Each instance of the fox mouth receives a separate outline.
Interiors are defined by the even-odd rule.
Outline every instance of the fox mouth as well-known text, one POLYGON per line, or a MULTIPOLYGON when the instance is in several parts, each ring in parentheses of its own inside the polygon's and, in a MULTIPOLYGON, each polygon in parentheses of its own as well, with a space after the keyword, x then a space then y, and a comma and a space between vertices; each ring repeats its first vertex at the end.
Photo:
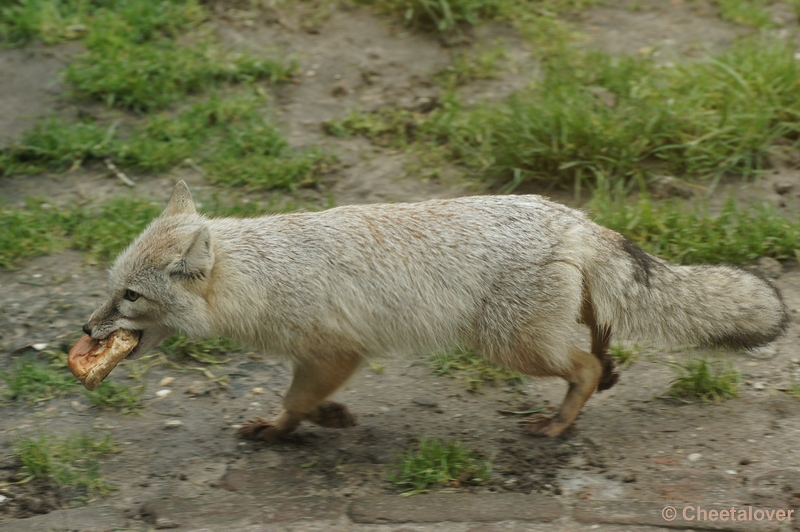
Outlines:
POLYGON ((137 344, 134 348, 128 355, 126 359, 134 360, 138 358, 139 354, 140 346, 143 346, 143 341, 145 337, 145 332, 142 330, 135 330, 132 332, 137 332, 139 335, 139 339, 137 344))

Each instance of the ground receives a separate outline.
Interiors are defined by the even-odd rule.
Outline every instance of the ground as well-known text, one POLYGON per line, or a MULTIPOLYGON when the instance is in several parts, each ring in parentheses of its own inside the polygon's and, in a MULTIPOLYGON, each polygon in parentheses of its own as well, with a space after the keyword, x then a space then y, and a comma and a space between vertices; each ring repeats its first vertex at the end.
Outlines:
MULTIPOLYGON (((0 502, 0 527, 4 530, 218 530, 491 531, 543 530, 654 531, 666 528, 724 530, 800 530, 799 522, 665 520, 663 507, 790 509, 800 510, 800 402, 784 392, 800 369, 800 269, 787 261, 768 270, 793 317, 786 335, 767 348, 728 356, 744 373, 739 397, 717 404, 685 403, 661 398, 675 372, 663 362, 681 360, 682 353, 647 350, 623 372, 618 386, 592 397, 566 436, 545 440, 524 435, 514 412, 558 405, 565 390, 564 382, 532 378, 522 385, 487 385, 470 392, 464 378, 433 374, 426 356, 380 360, 363 368, 336 397, 358 415, 359 425, 345 431, 303 425, 289 441, 268 445, 237 440, 233 433, 247 418, 275 415, 290 377, 288 363, 245 351, 232 353, 222 365, 205 366, 191 361, 169 366, 161 357, 143 377, 145 407, 138 416, 97 409, 78 393, 34 405, 10 403, 0 407, 0 439, 9 448, 14 438, 42 431, 65 436, 76 430, 112 435, 119 451, 101 461, 103 478, 117 489, 78 508, 60 508, 66 499, 46 484, 4 485, 20 468, 12 457, 0 463, 0 492, 14 495, 0 502), (401 498, 385 477, 399 455, 421 437, 456 438, 492 461, 492 474, 486 483, 465 488, 434 488, 433 493, 401 498)), ((413 110, 436 96, 428 77, 448 65, 454 49, 427 32, 409 30, 392 19, 357 6, 336 7, 312 28, 301 25, 302 13, 277 10, 248 19, 217 2, 214 12, 222 40, 232 47, 254 49, 280 47, 299 58, 302 74, 299 82, 279 88, 274 95, 280 121, 293 145, 319 144, 339 155, 340 167, 322 192, 303 192, 331 198, 335 204, 381 201, 407 201, 477 192, 476 185, 453 169, 422 179, 411 155, 357 138, 338 139, 325 134, 322 124, 355 108, 369 111, 389 102, 413 110)), ((87 318, 104 298, 105 273, 71 250, 27 260, 19 269, 0 271, 0 364, 7 367, 37 344, 69 349, 87 318)), ((712 3, 671 1, 593 7, 574 14, 570 20, 587 44, 617 54, 636 54, 648 46, 667 56, 723 48, 753 29, 721 20, 712 3)), ((15 73, 0 77, 0 142, 9 142, 41 115, 78 112, 65 98, 58 72, 80 48, 70 44, 0 50, 1 71, 15 73)), ((192 167, 144 178, 131 190, 99 166, 64 174, 0 178, 0 197, 14 205, 33 195, 62 206, 90 198, 133 195, 165 201, 174 182, 185 178, 201 201, 214 191, 192 167)), ((508 23, 490 22, 469 33, 474 43, 503 41, 517 67, 492 80, 476 80, 459 89, 466 99, 501 99, 526 83, 525 68, 533 68, 529 46, 508 23)), ((800 171, 782 164, 757 181, 726 181, 726 189, 739 196, 796 202, 800 171), (795 186, 788 196, 776 192, 775 184, 795 186)), ((797 23, 779 3, 772 7, 788 32, 797 23)), ((130 383, 124 362, 108 380, 130 383)), ((554 190, 549 195, 569 202, 572 193, 554 190)), ((578 343, 588 347, 588 332, 578 343)))

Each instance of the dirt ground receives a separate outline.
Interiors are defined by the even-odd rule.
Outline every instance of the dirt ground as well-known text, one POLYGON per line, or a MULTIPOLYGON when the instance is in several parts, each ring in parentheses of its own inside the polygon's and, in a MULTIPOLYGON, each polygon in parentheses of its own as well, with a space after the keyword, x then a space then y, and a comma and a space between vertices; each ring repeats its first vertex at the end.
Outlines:
MULTIPOLYGON (((433 375, 424 357, 379 360, 382 372, 366 365, 336 397, 359 416, 359 426, 344 431, 305 425, 287 442, 271 445, 239 441, 232 434, 248 417, 275 415, 291 375, 287 363, 246 352, 208 370, 228 383, 219 386, 200 371, 156 365, 144 376, 146 406, 140 416, 93 409, 79 393, 35 406, 0 406, 0 456, 14 438, 42 430, 66 436, 75 430, 112 435, 121 451, 102 461, 103 476, 118 490, 81 508, 61 508, 67 495, 37 483, 0 487, 0 529, 5 530, 244 530, 547 530, 658 530, 663 527, 721 530, 800 530, 798 523, 666 521, 660 514, 665 505, 745 506, 800 511, 800 401, 780 391, 800 376, 800 270, 794 262, 768 269, 792 314, 788 334, 768 348, 729 356, 745 375, 739 398, 717 405, 687 404, 660 399, 674 373, 661 362, 682 359, 683 353, 647 351, 624 372, 617 387, 593 397, 565 438, 540 439, 522 435, 517 416, 501 413, 559 404, 566 387, 563 382, 533 378, 520 388, 485 386, 480 393, 468 392, 463 379, 433 375), (420 436, 456 438, 493 460, 491 480, 479 486, 402 499, 386 480, 387 467, 420 436), (166 376, 176 378, 169 386, 158 385, 166 376)), ((343 165, 320 194, 341 203, 414 200, 474 193, 478 189, 453 168, 436 177, 420 177, 410 155, 370 144, 362 139, 337 139, 324 135, 321 123, 355 108, 369 110, 389 103, 417 110, 438 96, 430 76, 445 67, 457 50, 429 35, 415 32, 361 8, 337 8, 311 28, 303 25, 303 12, 262 11, 255 14, 219 7, 215 11, 221 37, 232 47, 285 49, 302 64, 303 80, 275 91, 277 113, 293 145, 319 144, 338 155, 343 165)), ((86 264, 79 253, 68 251, 27 261, 21 269, 0 272, 0 365, 6 366, 34 343, 69 349, 85 320, 104 298, 105 272, 86 264)), ((587 44, 615 53, 637 53, 648 46, 667 57, 723 48, 751 30, 722 21, 711 3, 674 1, 598 6, 571 17, 587 44)), ((0 51, 0 142, 6 142, 43 115, 74 112, 59 80, 59 71, 80 47, 69 45, 0 51)), ((57 204, 128 194, 165 200, 176 180, 185 178, 201 201, 214 191, 190 168, 158 176, 135 176, 139 185, 130 190, 98 167, 67 174, 0 179, 0 200, 13 205, 32 195, 57 204)), ((504 41, 517 68, 496 79, 473 82, 461 89, 466 99, 500 99, 524 85, 535 65, 528 46, 507 24, 487 24, 469 34, 474 43, 504 41)), ((754 183, 731 182, 723 190, 748 198, 762 197, 794 209, 800 185, 798 169, 782 166, 754 183), (795 186, 789 196, 775 193, 775 183, 795 186)), ((782 31, 793 34, 798 26, 791 12, 775 5, 782 31)), ((15 476, 19 463, 0 460, 0 485, 15 476)), ((108 379, 127 384, 125 362, 108 379)), ((551 191, 558 200, 571 196, 551 191)))

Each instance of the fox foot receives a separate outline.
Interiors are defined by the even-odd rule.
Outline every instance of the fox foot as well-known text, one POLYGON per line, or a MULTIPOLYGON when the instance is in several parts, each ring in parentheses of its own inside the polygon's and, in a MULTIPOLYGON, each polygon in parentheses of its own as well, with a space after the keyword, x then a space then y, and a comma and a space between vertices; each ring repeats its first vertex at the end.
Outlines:
POLYGON ((304 419, 320 426, 331 428, 347 428, 355 426, 358 424, 354 415, 350 413, 346 406, 332 401, 324 401, 318 405, 310 413, 305 415, 304 419))
POLYGON ((241 428, 238 429, 236 433, 237 438, 243 439, 264 441, 269 442, 275 442, 284 438, 292 431, 279 426, 273 421, 257 417, 253 419, 246 421, 241 428))
POLYGON ((559 420, 558 415, 552 417, 545 415, 537 415, 522 420, 519 422, 525 425, 524 432, 534 436, 542 436, 553 437, 562 434, 570 425, 559 420))
POLYGON ((612 388, 618 381, 620 377, 620 373, 613 358, 609 353, 600 359, 602 367, 602 373, 596 390, 599 392, 612 388))

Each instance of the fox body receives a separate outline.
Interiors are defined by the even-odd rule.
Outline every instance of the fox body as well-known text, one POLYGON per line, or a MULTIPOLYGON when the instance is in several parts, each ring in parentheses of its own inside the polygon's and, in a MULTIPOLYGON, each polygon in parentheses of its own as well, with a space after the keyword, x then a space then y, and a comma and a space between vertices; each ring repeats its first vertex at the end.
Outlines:
POLYGON ((351 376, 363 359, 372 355, 429 352, 456 346, 483 354, 492 361, 532 376, 560 376, 570 383, 566 397, 556 416, 532 418, 527 429, 534 434, 557 435, 570 425, 593 392, 611 387, 618 377, 607 348, 611 335, 669 345, 701 345, 750 348, 768 343, 783 333, 789 318, 777 290, 759 277, 730 266, 679 266, 651 256, 619 234, 593 223, 583 213, 537 196, 481 196, 403 204, 380 204, 339 207, 316 213, 296 213, 250 218, 209 218, 197 213, 187 185, 179 182, 164 212, 119 256, 110 271, 110 293, 107 302, 93 314, 83 330, 100 340, 119 327, 143 332, 135 353, 142 354, 179 330, 194 338, 226 336, 266 352, 288 357, 293 363, 294 379, 284 399, 285 411, 273 420, 255 419, 241 429, 239 436, 272 441, 289 433, 304 419, 328 427, 349 427, 356 422, 344 405, 325 400, 351 376), (589 326, 593 338, 590 354, 571 344, 580 323, 589 326))

